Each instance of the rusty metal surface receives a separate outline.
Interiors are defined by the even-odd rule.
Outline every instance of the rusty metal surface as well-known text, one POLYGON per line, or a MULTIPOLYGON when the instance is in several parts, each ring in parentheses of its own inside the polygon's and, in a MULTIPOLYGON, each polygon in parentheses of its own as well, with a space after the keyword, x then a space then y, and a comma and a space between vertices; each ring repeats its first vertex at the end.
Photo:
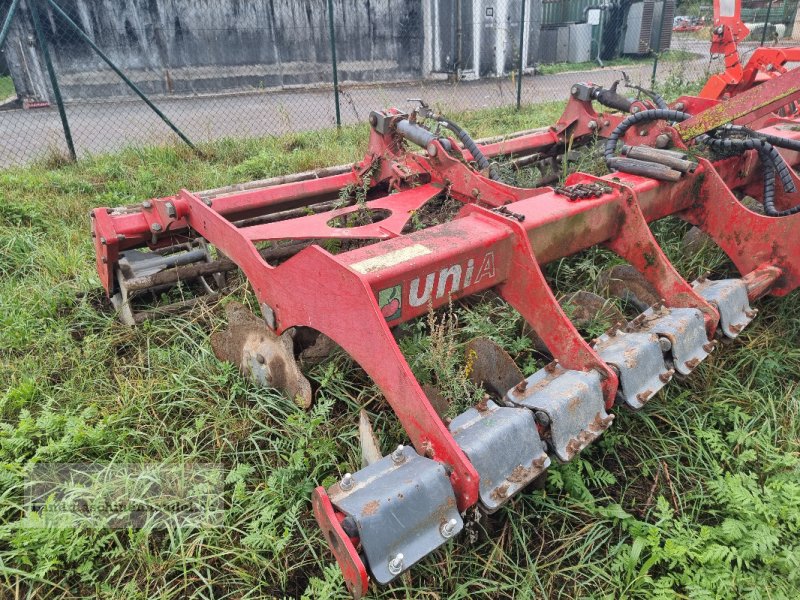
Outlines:
POLYGON ((660 337, 664 337, 669 341, 672 364, 675 371, 684 375, 690 374, 697 366, 713 350, 715 342, 708 342, 703 316, 700 310, 692 308, 670 308, 663 306, 649 309, 627 325, 626 331, 655 333, 660 337))
POLYGON ((477 385, 485 387, 501 398, 507 391, 524 379, 522 372, 508 353, 494 341, 486 337, 479 337, 471 340, 467 343, 465 350, 465 357, 470 380, 477 385))
POLYGON ((228 328, 224 331, 212 334, 211 343, 214 353, 220 360, 232 362, 238 366, 243 374, 259 385, 280 390, 304 408, 308 408, 312 401, 312 396, 310 383, 301 372, 294 358, 293 343, 289 334, 277 335, 270 329, 262 319, 256 317, 245 307, 235 302, 231 302, 225 307, 228 320, 228 328))
POLYGON ((745 125, 781 108, 792 101, 800 99, 800 68, 796 68, 739 94, 728 100, 706 110, 674 126, 683 140, 689 140, 729 123, 733 123, 745 125))
POLYGON ((461 531, 463 524, 448 476, 442 464, 418 455, 411 447, 404 447, 396 452, 347 477, 327 490, 333 505, 353 522, 371 573, 378 583, 387 583, 461 531))
POLYGON ((656 290, 639 271, 629 265, 617 265, 603 271, 599 275, 598 286, 609 294, 631 303, 641 312, 660 301, 660 296, 656 290))
POLYGON ((449 427, 456 441, 476 468, 480 477, 480 502, 488 513, 495 512, 514 494, 538 477, 551 464, 545 447, 539 435, 532 410, 500 407, 492 401, 488 401, 457 416, 451 423, 449 427))
POLYGON ((504 399, 514 405, 531 409, 537 417, 537 421, 544 426, 544 437, 551 451, 563 462, 567 462, 590 443, 599 437, 610 425, 615 417, 606 412, 599 372, 567 370, 553 364, 538 371, 526 379, 528 385, 511 388, 504 399))
POLYGON ((567 296, 562 300, 561 304, 575 325, 580 328, 585 328, 597 323, 605 323, 614 324, 625 321, 624 315, 611 301, 598 295, 584 290, 580 290, 567 296))
POLYGON ((615 368, 620 378, 620 393, 625 403, 632 409, 641 409, 671 378, 673 372, 666 366, 658 336, 652 333, 629 333, 613 328, 610 332, 597 339, 596 347, 601 357, 615 368))
POLYGON ((737 337, 744 327, 748 325, 758 312, 750 307, 748 297, 748 291, 746 283, 740 279, 730 279, 713 281, 709 279, 703 278, 694 282, 694 286, 700 294, 716 307, 720 315, 720 328, 727 337, 732 339, 737 337))

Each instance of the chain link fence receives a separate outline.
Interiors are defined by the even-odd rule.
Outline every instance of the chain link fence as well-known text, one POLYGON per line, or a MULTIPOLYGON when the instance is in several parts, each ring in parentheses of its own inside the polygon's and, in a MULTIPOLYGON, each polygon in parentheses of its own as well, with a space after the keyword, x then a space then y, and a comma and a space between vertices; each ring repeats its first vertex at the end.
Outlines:
MULTIPOLYGON (((408 106, 408 99, 420 98, 452 115, 468 110, 507 107, 565 99, 573 81, 588 81, 608 86, 626 74, 635 85, 686 90, 724 67, 723 57, 710 57, 712 9, 710 0, 677 3, 673 0, 417 0, 399 3, 385 0, 310 0, 303 2, 216 0, 0 0, 0 168, 53 156, 80 157, 129 147, 181 142, 192 144, 228 138, 250 138, 364 122, 372 109, 408 106)), ((798 0, 778 2, 743 2, 742 16, 752 33, 739 47, 743 57, 760 45, 791 44, 798 0)))

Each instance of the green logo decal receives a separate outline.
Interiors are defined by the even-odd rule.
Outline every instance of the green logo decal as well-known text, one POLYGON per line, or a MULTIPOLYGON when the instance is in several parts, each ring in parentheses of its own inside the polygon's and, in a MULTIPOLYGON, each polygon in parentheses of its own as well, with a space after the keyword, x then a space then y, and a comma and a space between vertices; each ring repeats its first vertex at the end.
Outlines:
POLYGON ((381 312, 387 321, 390 321, 400 317, 402 305, 401 294, 401 285, 399 284, 392 287, 380 291, 378 295, 378 301, 381 312))

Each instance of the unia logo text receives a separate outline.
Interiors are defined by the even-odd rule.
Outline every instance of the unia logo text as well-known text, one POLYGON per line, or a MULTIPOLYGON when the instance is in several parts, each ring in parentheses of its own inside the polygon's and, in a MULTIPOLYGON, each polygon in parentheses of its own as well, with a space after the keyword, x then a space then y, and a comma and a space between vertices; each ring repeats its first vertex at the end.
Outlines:
POLYGON ((379 305, 382 313, 387 320, 393 320, 401 316, 403 301, 412 307, 419 307, 446 297, 472 285, 476 285, 485 279, 496 277, 494 252, 490 251, 485 254, 482 259, 478 260, 471 258, 464 263, 457 263, 415 278, 409 281, 406 298, 403 297, 402 283, 380 291, 378 295, 379 305))

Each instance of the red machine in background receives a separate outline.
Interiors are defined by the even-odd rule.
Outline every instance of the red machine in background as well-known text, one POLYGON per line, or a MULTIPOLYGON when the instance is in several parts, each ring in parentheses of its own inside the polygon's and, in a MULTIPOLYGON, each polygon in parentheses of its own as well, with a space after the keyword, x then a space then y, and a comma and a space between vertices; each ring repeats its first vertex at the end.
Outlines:
POLYGON ((723 73, 712 75, 700 93, 700 97, 714 99, 725 99, 747 90, 761 83, 786 72, 788 63, 800 61, 800 47, 758 47, 752 53, 746 65, 741 65, 738 43, 747 37, 750 32, 741 19, 741 2, 733 0, 714 0, 714 22, 712 30, 712 38, 711 53, 724 56, 725 68, 723 73))

